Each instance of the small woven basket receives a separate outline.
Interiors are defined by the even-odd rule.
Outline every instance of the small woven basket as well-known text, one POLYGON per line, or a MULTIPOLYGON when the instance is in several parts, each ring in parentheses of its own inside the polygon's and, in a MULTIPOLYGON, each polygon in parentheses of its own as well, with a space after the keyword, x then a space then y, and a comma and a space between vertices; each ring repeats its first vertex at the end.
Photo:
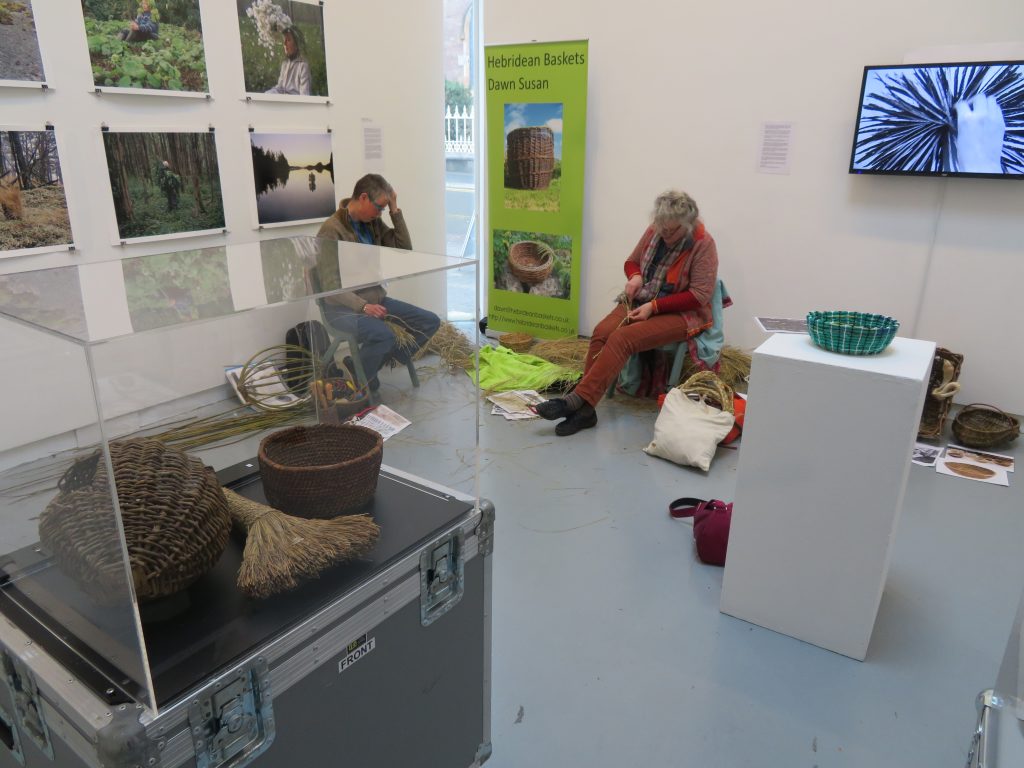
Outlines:
POLYGON ((375 492, 382 459, 383 440, 380 434, 368 428, 349 424, 321 424, 314 426, 298 426, 276 432, 264 438, 259 447, 258 456, 265 493, 270 506, 294 516, 310 519, 332 518, 361 506, 371 499, 375 492))
POLYGON ((944 348, 938 347, 936 352, 931 371, 927 393, 920 420, 918 437, 924 439, 938 439, 942 434, 945 422, 955 394, 960 390, 958 382, 963 360, 963 355, 952 352, 944 348))
POLYGON ((1014 441, 1020 433, 1020 423, 1018 419, 991 405, 979 404, 972 404, 961 408, 952 424, 952 430, 958 441, 968 447, 981 448, 989 448, 1014 441))
POLYGON ((723 382, 713 371, 701 371, 694 374, 678 387, 685 395, 697 395, 704 402, 728 413, 734 413, 733 389, 723 382))
POLYGON ((552 130, 545 126, 535 126, 515 129, 508 134, 506 142, 505 186, 512 189, 535 190, 545 189, 550 185, 554 168, 554 138, 552 130))
POLYGON ((899 322, 889 316, 847 311, 812 311, 806 317, 810 338, 820 347, 829 351, 852 355, 871 355, 880 353, 891 343, 899 327, 899 322))
MULTIPOLYGON (((133 438, 109 443, 121 518, 136 596, 140 603, 166 597, 182 591, 216 564, 228 542, 231 522, 226 499, 213 471, 198 459, 153 439, 133 438)), ((59 482, 61 493, 49 503, 39 519, 40 542, 51 551, 60 568, 100 601, 114 600, 125 580, 120 538, 117 533, 106 465, 100 452, 75 463, 59 482)))
POLYGON ((525 353, 531 348, 535 341, 534 337, 529 334, 516 332, 502 334, 499 338, 499 344, 510 349, 514 352, 519 353, 525 353))
POLYGON ((553 249, 544 242, 525 240, 514 243, 509 250, 508 265, 512 274, 522 282, 532 285, 543 282, 551 275, 555 257, 553 249))

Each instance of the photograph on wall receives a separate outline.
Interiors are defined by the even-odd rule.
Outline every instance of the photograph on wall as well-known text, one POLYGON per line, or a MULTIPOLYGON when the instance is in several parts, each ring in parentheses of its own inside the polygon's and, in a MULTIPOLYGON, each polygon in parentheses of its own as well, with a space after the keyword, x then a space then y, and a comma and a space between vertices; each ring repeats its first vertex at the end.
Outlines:
POLYGON ((185 93, 189 92, 206 93, 208 86, 199 0, 82 0, 86 33, 94 84, 97 88, 140 89, 185 93))
POLYGON ((216 148, 213 131, 190 133, 166 132, 117 132, 104 130, 103 136, 119 240, 224 229, 225 221, 216 148))
POLYGON ((865 72, 851 171, 890 173, 1024 175, 1024 63, 1006 64, 960 64, 884 67, 869 67, 865 72))
POLYGON ((121 262, 130 318, 133 330, 137 332, 230 314, 233 310, 228 271, 226 247, 215 247, 126 259, 121 262))
POLYGON ((572 241, 571 236, 519 231, 493 230, 493 271, 495 289, 568 300, 572 292, 571 268, 572 260, 572 241))
POLYGON ((323 8, 320 3, 303 0, 236 0, 240 31, 245 92, 252 95, 327 97, 329 93, 327 78, 326 53, 323 8))
POLYGON ((87 330, 78 266, 58 268, 0 275, 0 313, 79 338, 86 338, 87 330))
POLYGON ((504 107, 505 148, 504 171, 504 204, 506 208, 557 213, 560 209, 563 105, 559 103, 506 103, 504 107))
POLYGON ((0 84, 24 84, 44 82, 45 78, 33 13, 31 0, 0 0, 0 84))
POLYGON ((336 206, 333 170, 333 156, 330 133, 268 133, 252 131, 250 136, 258 225, 299 223, 324 220, 334 213, 336 206))
POLYGON ((54 131, 49 129, 38 131, 0 130, 0 256, 8 256, 34 249, 53 248, 70 245, 73 241, 63 180, 54 131))

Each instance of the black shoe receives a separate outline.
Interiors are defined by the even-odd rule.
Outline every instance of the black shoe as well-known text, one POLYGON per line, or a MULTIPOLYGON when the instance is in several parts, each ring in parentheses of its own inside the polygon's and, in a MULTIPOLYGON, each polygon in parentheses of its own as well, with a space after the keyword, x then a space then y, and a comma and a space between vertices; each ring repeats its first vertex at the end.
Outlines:
POLYGON ((368 381, 368 387, 371 392, 375 392, 378 391, 380 387, 380 383, 379 379, 375 376, 368 381))
POLYGON ((536 414, 547 420, 556 420, 570 416, 573 412, 569 407, 565 399, 561 398, 555 398, 547 400, 536 405, 533 409, 536 414))
POLYGON ((597 417, 596 410, 587 403, 578 410, 570 415, 563 421, 556 425, 555 430, 556 435, 561 436, 567 436, 572 435, 583 429, 593 428, 597 423, 597 417))

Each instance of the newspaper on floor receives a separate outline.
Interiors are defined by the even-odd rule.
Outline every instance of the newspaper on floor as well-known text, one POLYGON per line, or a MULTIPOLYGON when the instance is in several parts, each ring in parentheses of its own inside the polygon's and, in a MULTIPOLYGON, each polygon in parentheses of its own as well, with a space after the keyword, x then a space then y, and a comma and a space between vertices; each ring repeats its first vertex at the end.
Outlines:
POLYGON ((487 399, 493 404, 492 415, 501 415, 507 420, 521 420, 537 418, 536 414, 531 411, 529 406, 538 404, 544 401, 544 397, 534 390, 519 390, 491 394, 487 399))
POLYGON ((372 429, 380 433, 385 440, 401 431, 412 423, 385 405, 378 405, 351 423, 372 429))
MULTIPOLYGON (((261 403, 269 406, 284 407, 297 404, 301 399, 290 390, 281 378, 279 371, 274 364, 267 362, 255 368, 249 379, 248 385, 250 389, 258 394, 261 403)), ((244 366, 237 365, 224 368, 225 375, 232 388, 242 404, 252 405, 240 390, 240 374, 244 366)))

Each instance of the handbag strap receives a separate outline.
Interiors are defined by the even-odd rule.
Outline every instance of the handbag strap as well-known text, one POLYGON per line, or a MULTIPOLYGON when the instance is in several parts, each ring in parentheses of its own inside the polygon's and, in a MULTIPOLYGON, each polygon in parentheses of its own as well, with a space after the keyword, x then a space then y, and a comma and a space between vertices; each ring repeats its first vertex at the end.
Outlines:
POLYGON ((706 500, 690 497, 683 497, 675 500, 670 503, 668 508, 670 516, 675 519, 680 519, 694 516, 710 503, 706 500))

